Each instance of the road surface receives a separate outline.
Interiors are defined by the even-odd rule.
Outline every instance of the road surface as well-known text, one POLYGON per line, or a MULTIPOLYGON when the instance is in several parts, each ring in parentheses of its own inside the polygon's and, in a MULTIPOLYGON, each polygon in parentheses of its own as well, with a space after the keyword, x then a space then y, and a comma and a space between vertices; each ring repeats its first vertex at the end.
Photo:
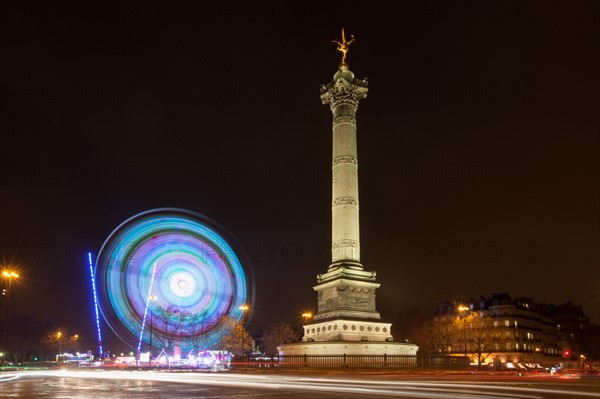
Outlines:
POLYGON ((387 374, 383 375, 363 374, 265 374, 177 372, 77 370, 73 371, 50 371, 0 372, 0 398, 54 398, 69 399, 73 398, 110 399, 166 398, 172 399, 195 398, 316 398, 320 399, 339 398, 384 398, 394 397, 428 399, 474 399, 478 398, 495 399, 520 398, 525 399, 539 399, 600 398, 600 383, 596 381, 578 381, 553 378, 505 377, 500 378, 462 375, 456 376, 424 375, 418 376, 387 374))

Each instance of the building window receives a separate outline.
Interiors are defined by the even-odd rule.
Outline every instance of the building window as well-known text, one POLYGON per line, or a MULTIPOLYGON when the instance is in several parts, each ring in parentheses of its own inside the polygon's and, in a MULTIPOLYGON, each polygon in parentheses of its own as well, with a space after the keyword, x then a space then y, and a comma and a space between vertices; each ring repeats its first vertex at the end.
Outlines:
POLYGON ((505 326, 508 327, 510 326, 510 321, 509 320, 505 320, 505 326))
MULTIPOLYGON (((511 343, 506 343, 506 348, 507 350, 511 350, 511 343)), ((516 343, 516 348, 518 351, 518 343, 516 343)))
POLYGON ((498 326, 498 322, 496 319, 493 323, 494 327, 497 328, 498 326))
POLYGON ((515 328, 518 328, 518 321, 516 320, 515 319, 514 324, 515 328))

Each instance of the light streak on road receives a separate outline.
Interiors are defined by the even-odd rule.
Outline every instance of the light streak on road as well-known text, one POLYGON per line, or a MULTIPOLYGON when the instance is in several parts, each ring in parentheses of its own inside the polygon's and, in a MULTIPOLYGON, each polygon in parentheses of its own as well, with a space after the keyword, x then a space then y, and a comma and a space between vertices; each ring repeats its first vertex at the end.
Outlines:
POLYGON ((146 371, 105 371, 101 370, 85 371, 57 370, 59 371, 28 371, 12 374, 0 373, 0 383, 11 381, 19 377, 36 377, 119 380, 140 380, 145 381, 235 387, 249 389, 272 389, 294 391, 305 391, 367 396, 390 396, 410 398, 437 399, 441 398, 456 399, 505 399, 509 398, 522 399, 540 399, 548 397, 563 398, 599 398, 598 393, 572 389, 541 387, 531 386, 531 382, 523 383, 511 380, 509 386, 505 383, 475 381, 471 382, 455 382, 428 380, 387 380, 345 379, 324 377, 320 378, 285 375, 252 375, 232 373, 211 373, 183 372, 179 373, 146 371))

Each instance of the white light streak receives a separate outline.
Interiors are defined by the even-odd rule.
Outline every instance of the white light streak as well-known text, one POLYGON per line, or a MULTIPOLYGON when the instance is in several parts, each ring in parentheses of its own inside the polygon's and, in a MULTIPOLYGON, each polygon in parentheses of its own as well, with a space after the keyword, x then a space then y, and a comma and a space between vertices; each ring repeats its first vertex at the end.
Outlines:
POLYGON ((20 376, 68 377, 82 379, 134 380, 219 386, 226 386, 242 388, 292 390, 366 395, 380 395, 413 398, 434 399, 444 398, 455 399, 469 399, 473 398, 496 399, 516 398, 523 399, 540 399, 548 396, 566 398, 574 397, 581 398, 598 398, 597 392, 586 392, 581 390, 553 389, 531 386, 531 381, 526 382, 527 386, 514 386, 521 383, 510 379, 510 385, 487 381, 459 382, 407 380, 397 381, 387 381, 328 378, 309 378, 300 376, 260 375, 253 375, 230 373, 158 373, 143 371, 74 371, 58 371, 23 372, 18 375, 3 375, 0 381, 9 381, 20 376))
POLYGON ((139 359, 139 356, 141 349, 143 335, 145 323, 151 296, 152 292, 152 288, 157 264, 155 261, 153 268, 153 270, 148 292, 146 304, 144 312, 144 314, 141 327, 140 336, 137 349, 137 359, 139 359))

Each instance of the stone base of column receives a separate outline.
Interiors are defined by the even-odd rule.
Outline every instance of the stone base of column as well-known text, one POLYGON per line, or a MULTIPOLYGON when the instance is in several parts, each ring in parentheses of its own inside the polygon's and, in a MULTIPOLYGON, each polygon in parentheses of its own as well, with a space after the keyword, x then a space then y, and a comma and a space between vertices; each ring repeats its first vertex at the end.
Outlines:
POLYGON ((365 281, 374 282, 376 279, 376 272, 372 271, 365 271, 360 265, 360 268, 353 264, 340 263, 331 266, 326 273, 317 275, 317 282, 320 284, 340 278, 345 278, 360 281, 365 281))
MULTIPOLYGON (((392 342, 337 341, 339 342, 306 342, 289 344, 285 344, 278 346, 279 354, 281 357, 290 356, 372 356, 410 356, 413 360, 409 365, 401 365, 400 367, 416 367, 416 355, 418 348, 415 344, 410 343, 392 342)), ((394 366, 391 360, 388 366, 394 366)), ((323 366, 325 366, 326 359, 323 359, 323 366)), ((310 359, 317 362, 319 359, 310 359)), ((318 363, 313 366, 320 367, 318 363)), ((298 368, 303 364, 297 364, 298 368)), ((384 364, 378 364, 379 368, 384 364)))
POLYGON ((353 261, 349 261, 345 260, 347 261, 341 261, 333 262, 329 267, 327 272, 332 271, 338 269, 342 267, 349 269, 360 270, 364 270, 364 269, 363 265, 359 262, 353 261))

